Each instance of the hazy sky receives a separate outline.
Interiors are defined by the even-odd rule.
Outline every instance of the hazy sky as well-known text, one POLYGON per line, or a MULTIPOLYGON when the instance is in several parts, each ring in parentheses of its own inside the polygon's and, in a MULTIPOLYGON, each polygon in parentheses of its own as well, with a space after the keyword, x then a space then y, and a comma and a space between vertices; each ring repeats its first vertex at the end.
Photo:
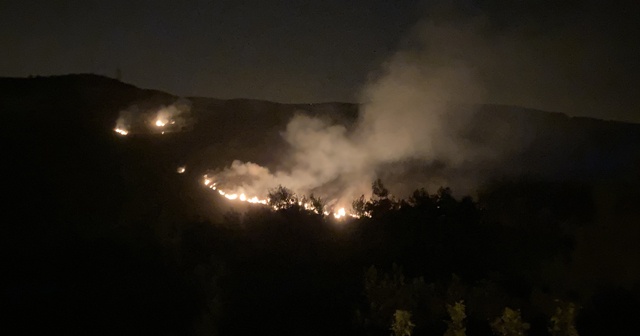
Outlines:
MULTIPOLYGON (((121 69, 123 81, 142 87, 159 89, 185 96, 197 95, 224 98, 245 97, 285 102, 358 101, 361 89, 373 72, 399 51, 426 48, 420 37, 425 23, 442 24, 474 31, 475 36, 457 60, 476 73, 476 84, 485 92, 482 101, 520 105, 575 114, 640 122, 640 96, 637 81, 640 77, 640 7, 633 1, 588 1, 498 0, 470 1, 333 0, 313 1, 279 0, 159 1, 9 1, 0 1, 0 44, 4 53, 0 59, 0 76, 44 75, 88 72, 114 76, 117 68, 121 69)), ((451 35, 453 46, 462 43, 451 35)), ((427 63, 439 59, 429 56, 427 63)))

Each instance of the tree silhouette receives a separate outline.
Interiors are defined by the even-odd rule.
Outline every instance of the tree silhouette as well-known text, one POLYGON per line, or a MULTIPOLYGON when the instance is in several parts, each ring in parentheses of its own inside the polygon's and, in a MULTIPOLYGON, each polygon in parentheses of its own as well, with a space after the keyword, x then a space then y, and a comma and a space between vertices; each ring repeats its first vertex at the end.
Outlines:
POLYGON ((391 329, 394 336, 411 336, 415 326, 411 320, 412 315, 411 312, 403 310, 395 310, 394 317, 391 329))
POLYGON ((548 330, 552 336, 578 336, 578 334, 575 323, 579 307, 577 307, 574 303, 557 300, 558 304, 555 313, 551 318, 548 330))
POLYGON ((368 214, 373 217, 378 217, 383 215, 387 213, 396 207, 396 203, 391 199, 389 198, 390 194, 388 190, 384 185, 379 177, 372 184, 372 199, 366 204, 365 209, 368 214))
POLYGON ((269 190, 268 195, 268 205, 277 210, 283 209, 287 209, 298 205, 298 199, 295 193, 294 193, 289 189, 280 185, 273 189, 269 190))
POLYGON ((521 336, 526 335, 530 327, 528 323, 523 322, 522 319, 521 314, 519 310, 513 310, 506 306, 502 315, 494 320, 491 326, 493 330, 497 335, 504 336, 521 336))
POLYGON ((372 184, 372 188, 373 196, 378 199, 384 199, 388 198, 389 194, 389 193, 388 189, 384 186, 380 178, 377 178, 372 184))
POLYGON ((324 214, 325 204, 323 199, 319 197, 315 197, 312 193, 309 198, 310 203, 312 210, 319 214, 324 214))
POLYGON ((447 304, 446 308, 452 321, 447 321, 448 327, 445 336, 465 336, 466 334, 465 321, 466 317, 464 301, 461 300, 456 302, 452 305, 447 304))
POLYGON ((368 215, 367 206, 367 202, 364 197, 364 195, 361 195, 360 197, 352 202, 352 208, 356 216, 361 217, 368 215))

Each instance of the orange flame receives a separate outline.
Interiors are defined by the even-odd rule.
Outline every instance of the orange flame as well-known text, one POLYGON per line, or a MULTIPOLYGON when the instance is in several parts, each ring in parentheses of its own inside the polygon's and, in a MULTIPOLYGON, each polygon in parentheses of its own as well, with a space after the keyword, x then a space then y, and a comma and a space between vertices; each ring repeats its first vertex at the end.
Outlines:
MULTIPOLYGON (((269 200, 270 199, 261 199, 256 196, 249 197, 243 193, 233 193, 227 192, 221 189, 209 178, 205 174, 203 184, 207 187, 218 192, 222 196, 229 200, 236 201, 245 202, 253 204, 258 204, 267 205, 269 200)), ((356 214, 348 213, 346 212, 345 208, 339 208, 337 211, 332 213, 328 211, 324 211, 322 214, 325 216, 333 215, 334 218, 339 220, 344 219, 347 215, 354 218, 360 218, 356 214)), ((319 214, 313 207, 310 203, 304 203, 299 200, 298 205, 302 207, 306 210, 313 211, 319 214)), ((279 210, 278 208, 274 206, 274 210, 279 210)))

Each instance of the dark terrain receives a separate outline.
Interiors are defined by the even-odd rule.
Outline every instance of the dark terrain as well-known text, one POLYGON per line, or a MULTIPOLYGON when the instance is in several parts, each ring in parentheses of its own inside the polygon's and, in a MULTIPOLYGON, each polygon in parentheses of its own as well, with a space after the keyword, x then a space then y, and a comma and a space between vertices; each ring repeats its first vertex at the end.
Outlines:
POLYGON ((419 191, 428 175, 442 171, 437 166, 413 167, 407 183, 417 192, 399 205, 379 193, 368 203, 373 215, 341 225, 294 207, 274 212, 256 206, 243 215, 230 210, 230 204, 201 186, 199 178, 207 169, 223 167, 235 159, 276 167, 287 148, 279 134, 296 111, 325 117, 350 127, 357 121, 358 105, 337 103, 290 105, 242 99, 231 100, 191 97, 193 128, 163 135, 138 133, 123 138, 112 132, 119 112, 133 105, 151 108, 172 103, 179 98, 159 91, 145 90, 108 78, 92 75, 70 75, 57 77, 0 78, 0 107, 4 129, 4 271, 1 302, 8 310, 6 327, 26 335, 41 332, 72 334, 244 335, 249 334, 324 335, 333 334, 388 335, 393 311, 401 309, 413 311, 416 335, 444 334, 448 317, 444 305, 463 299, 467 305, 467 335, 491 335, 489 324, 507 306, 521 310, 532 335, 547 335, 547 326, 558 299, 581 306, 577 324, 580 335, 635 335, 634 323, 640 316, 640 207, 640 125, 575 117, 508 106, 490 105, 473 107, 470 118, 478 130, 497 129, 501 132, 468 131, 469 140, 486 143, 515 141, 527 145, 511 152, 499 167, 467 167, 470 176, 487 178, 471 197, 457 196, 464 183, 445 185, 439 190, 419 191), (186 163, 187 173, 176 175, 176 167, 186 163))

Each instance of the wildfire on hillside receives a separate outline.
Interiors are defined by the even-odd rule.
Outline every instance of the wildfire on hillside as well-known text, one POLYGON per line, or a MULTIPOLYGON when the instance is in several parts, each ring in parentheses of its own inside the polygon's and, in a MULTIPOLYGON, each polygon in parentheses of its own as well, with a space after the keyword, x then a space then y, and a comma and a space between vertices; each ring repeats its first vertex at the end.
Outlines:
MULTIPOLYGON (((204 174, 203 180, 203 184, 210 189, 215 191, 220 195, 231 201, 244 202, 254 204, 269 205, 270 198, 261 198, 257 196, 249 196, 240 191, 226 191, 220 188, 216 182, 211 178, 204 174)), ((334 207, 335 211, 323 211, 321 215, 328 216, 332 216, 336 219, 342 219, 348 216, 354 218, 358 218, 358 216, 352 213, 348 213, 344 207, 334 207)), ((305 209, 306 210, 315 212, 316 214, 320 214, 319 210, 309 201, 298 201, 291 199, 289 205, 294 205, 297 201, 297 205, 305 209)), ((273 210, 279 210, 285 207, 284 206, 272 205, 273 210)))

